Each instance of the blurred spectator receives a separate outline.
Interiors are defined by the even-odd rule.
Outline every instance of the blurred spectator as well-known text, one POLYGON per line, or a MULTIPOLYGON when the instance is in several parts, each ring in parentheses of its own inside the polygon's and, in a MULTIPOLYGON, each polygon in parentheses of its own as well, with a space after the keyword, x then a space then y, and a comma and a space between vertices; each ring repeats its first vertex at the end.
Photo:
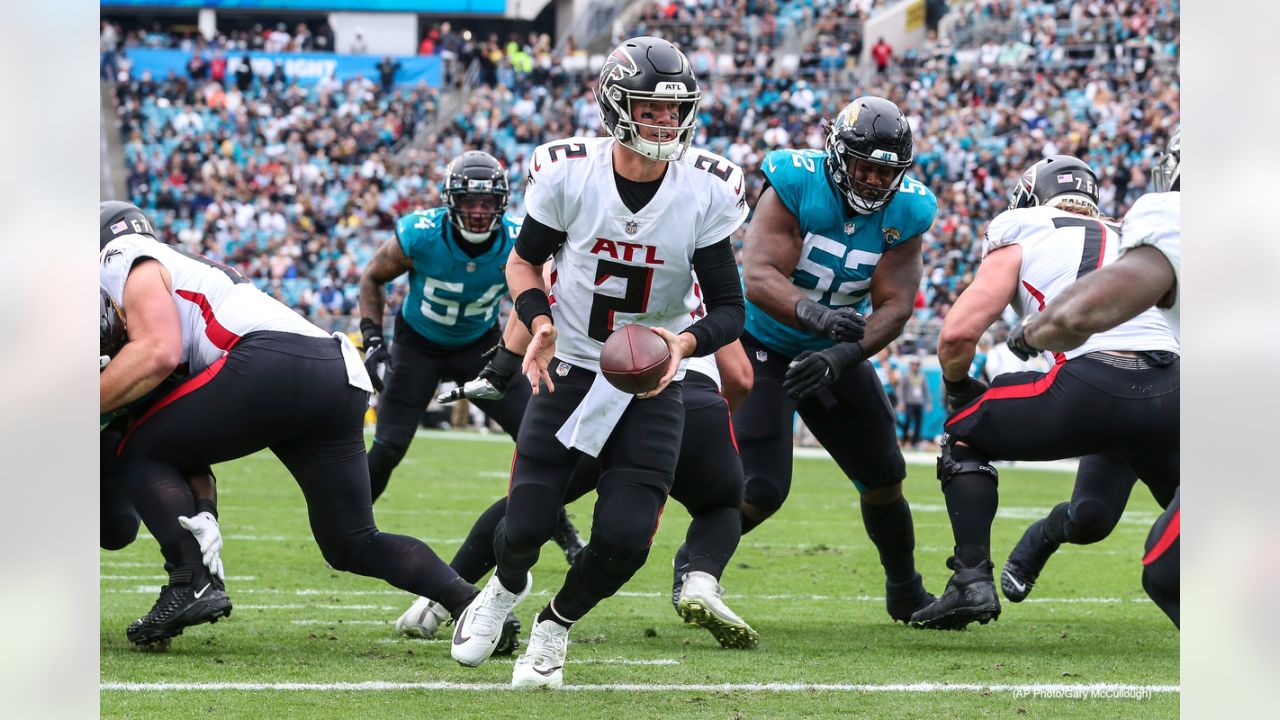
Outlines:
POLYGON ((363 35, 362 29, 357 29, 355 33, 355 37, 350 47, 350 53, 353 54, 360 55, 367 54, 368 50, 368 47, 363 35))
POLYGON ((385 56, 377 66, 379 72, 381 93, 384 95, 391 92, 394 85, 395 76, 398 70, 402 67, 401 63, 397 62, 390 56, 385 56))
POLYGON ((242 58, 240 63, 235 71, 236 87, 242 94, 249 91, 253 86, 255 77, 250 56, 246 53, 242 58))
POLYGON ((932 403, 928 384, 921 370, 921 360, 917 354, 909 359, 906 372, 901 374, 897 394, 901 410, 904 414, 903 443, 913 449, 920 449, 924 408, 932 403))
POLYGON ((876 65, 878 74, 883 75, 886 73, 893 54, 893 47, 881 36, 877 43, 873 47, 871 51, 872 58, 876 65))

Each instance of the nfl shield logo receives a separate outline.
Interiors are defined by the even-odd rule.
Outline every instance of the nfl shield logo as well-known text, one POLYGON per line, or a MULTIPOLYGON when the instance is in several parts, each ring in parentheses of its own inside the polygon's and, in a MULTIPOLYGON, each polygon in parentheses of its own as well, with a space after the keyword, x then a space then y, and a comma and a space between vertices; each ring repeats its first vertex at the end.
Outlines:
POLYGON ((466 271, 469 273, 474 273, 477 267, 475 262, 468 262, 466 265, 466 271))
POLYGON ((624 228, 625 232, 629 235, 635 235, 638 231, 638 223, 630 220, 626 222, 624 228))
POLYGON ((565 363, 561 362, 557 367, 555 371, 557 376, 561 377, 565 377, 569 372, 570 366, 565 363))
POLYGON ((755 354, 758 361, 763 363, 767 361, 768 357, 767 352, 763 350, 757 350, 755 354))
POLYGON ((855 224, 852 222, 846 222, 844 226, 844 231, 846 235, 852 235, 855 231, 855 224))

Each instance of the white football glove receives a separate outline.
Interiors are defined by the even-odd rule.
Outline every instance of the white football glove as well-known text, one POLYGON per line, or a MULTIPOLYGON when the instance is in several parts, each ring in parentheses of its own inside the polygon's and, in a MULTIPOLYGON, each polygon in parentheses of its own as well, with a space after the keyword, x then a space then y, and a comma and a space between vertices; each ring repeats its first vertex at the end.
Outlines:
POLYGON ((208 511, 199 513, 192 517, 179 516, 178 521, 182 527, 192 533, 196 540, 202 553, 202 561, 209 571, 221 581, 225 580, 223 567, 220 554, 223 544, 222 538, 217 520, 208 511))

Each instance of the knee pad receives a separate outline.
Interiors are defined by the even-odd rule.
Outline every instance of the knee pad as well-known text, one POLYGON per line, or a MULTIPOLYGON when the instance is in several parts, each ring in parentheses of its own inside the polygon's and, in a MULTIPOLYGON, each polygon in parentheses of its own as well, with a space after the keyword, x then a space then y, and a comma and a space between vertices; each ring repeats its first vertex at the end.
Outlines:
POLYGON ((136 539, 140 524, 138 516, 134 514, 119 514, 113 516, 101 518, 100 535, 100 548, 109 551, 116 551, 128 546, 136 539))
POLYGON ((1064 525, 1067 541, 1074 544, 1091 544, 1105 539, 1114 528, 1119 516, 1103 503, 1095 499, 1084 499, 1070 505, 1067 521, 1064 525))
POLYGON ((402 460, 407 451, 407 445, 392 444, 375 439, 373 444, 368 453, 371 470, 379 468, 389 471, 395 468, 402 460))
POLYGON ((758 519, 762 520, 772 515, 782 506, 787 496, 787 491, 780 487, 775 483, 758 476, 748 480, 744 486, 743 503, 744 512, 748 517, 752 517, 753 513, 759 515, 758 519))
POLYGON ((955 444, 948 435, 944 440, 937 463, 937 475, 943 489, 956 474, 977 473, 986 475, 998 484, 998 471, 981 454, 967 446, 955 444))
POLYGON ((865 459, 858 462, 857 478, 850 478, 856 489, 861 495, 896 486, 900 486, 906 475, 905 459, 899 451, 879 458, 865 459))

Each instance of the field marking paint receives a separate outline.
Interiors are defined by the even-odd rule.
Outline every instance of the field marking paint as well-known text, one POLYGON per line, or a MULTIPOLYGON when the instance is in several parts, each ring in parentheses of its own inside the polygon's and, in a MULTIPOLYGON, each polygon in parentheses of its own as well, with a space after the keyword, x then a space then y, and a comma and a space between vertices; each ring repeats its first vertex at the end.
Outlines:
MULTIPOLYGON (((763 692, 779 693, 800 692, 922 693, 971 692, 1119 696, 1130 694, 1180 693, 1180 685, 1082 684, 1019 684, 933 683, 924 682, 907 684, 753 683, 697 684, 643 684, 637 683, 566 685, 560 691, 597 692, 763 692)), ((513 689, 508 683, 404 682, 365 681, 328 683, 265 683, 243 682, 167 683, 100 682, 100 690, 106 692, 234 691, 300 691, 323 692, 378 691, 451 691, 484 692, 513 689)))
MULTIPOLYGON (((235 594, 290 594, 298 596, 329 596, 336 597, 359 596, 395 596, 404 598, 407 603, 412 596, 406 592, 392 589, 386 590, 297 589, 292 591, 269 588, 235 588, 235 594)), ((753 601, 773 601, 777 600, 802 602, 819 601, 884 603, 886 597, 875 595, 767 594, 749 594, 729 593, 725 596, 734 600, 753 601)), ((1041 597, 1029 598, 1023 602, 1050 604, 1106 604, 1151 603, 1150 599, 1144 596, 1127 598, 1117 597, 1041 597)), ((649 599, 670 599, 670 592, 619 591, 613 597, 649 599)), ((133 593, 154 594, 157 588, 146 586, 132 588, 102 589, 103 593, 129 594, 133 593)), ((551 595, 549 590, 531 592, 530 597, 546 597, 551 595)), ((324 608, 319 605, 302 605, 301 608, 324 608)), ((334 608, 352 608, 357 606, 335 605, 334 608)))
MULTIPOLYGON (((500 443, 514 446, 512 439, 504 433, 495 433, 483 435, 466 432, 417 429, 414 437, 446 441, 500 443)), ((998 462, 996 466, 1033 470, 1075 473, 1077 466, 1076 460, 1041 462, 998 462)), ((912 465, 936 466, 937 453, 909 451, 903 453, 906 463, 912 465)), ((794 447, 793 457, 804 459, 831 459, 829 454, 823 447, 794 447)), ((372 429, 366 429, 366 435, 370 437, 373 433, 372 429)))
POLYGON ((370 620, 318 619, 303 619, 301 620, 292 620, 291 623, 295 625, 387 625, 393 622, 390 620, 370 620))
MULTIPOLYGON (((152 581, 167 582, 169 578, 165 575, 100 575, 100 580, 121 581, 141 581, 139 580, 152 581)), ((226 582, 233 582, 252 581, 257 579, 256 576, 236 576, 226 578, 226 582)))
POLYGON ((396 606, 360 604, 356 605, 326 604, 242 604, 236 603, 233 608, 237 610, 297 610, 302 609, 313 610, 370 610, 389 611, 402 610, 396 606))
MULTIPOLYGON (((1025 520, 1037 520, 1045 517, 1051 512, 1052 508, 1044 507, 1012 507, 999 507, 996 514, 998 518, 1025 520)), ((1127 511, 1122 514, 1120 523, 1149 527, 1158 517, 1158 513, 1142 511, 1127 511)), ((934 513, 947 513, 946 505, 922 503, 911 503, 911 512, 934 513)), ((856 501, 853 506, 857 508, 856 501)))

